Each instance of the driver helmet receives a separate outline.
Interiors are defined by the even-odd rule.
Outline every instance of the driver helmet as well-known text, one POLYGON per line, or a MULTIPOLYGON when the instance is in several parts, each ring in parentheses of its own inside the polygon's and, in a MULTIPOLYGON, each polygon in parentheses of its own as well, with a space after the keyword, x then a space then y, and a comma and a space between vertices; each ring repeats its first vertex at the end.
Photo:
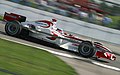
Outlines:
POLYGON ((57 22, 57 20, 56 19, 52 19, 52 22, 57 22))

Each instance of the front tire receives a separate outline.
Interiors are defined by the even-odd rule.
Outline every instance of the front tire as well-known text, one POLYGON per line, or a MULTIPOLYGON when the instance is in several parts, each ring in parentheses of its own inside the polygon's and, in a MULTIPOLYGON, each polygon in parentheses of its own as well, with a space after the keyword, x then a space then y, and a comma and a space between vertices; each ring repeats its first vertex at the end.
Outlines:
POLYGON ((79 46, 78 49, 79 54, 84 57, 87 58, 93 57, 96 51, 93 46, 91 42, 87 41, 82 42, 79 46))
POLYGON ((11 22, 7 22, 5 26, 5 31, 8 35, 13 36, 15 36, 16 37, 17 35, 18 37, 21 32, 22 28, 19 22, 17 21, 9 21, 11 22))

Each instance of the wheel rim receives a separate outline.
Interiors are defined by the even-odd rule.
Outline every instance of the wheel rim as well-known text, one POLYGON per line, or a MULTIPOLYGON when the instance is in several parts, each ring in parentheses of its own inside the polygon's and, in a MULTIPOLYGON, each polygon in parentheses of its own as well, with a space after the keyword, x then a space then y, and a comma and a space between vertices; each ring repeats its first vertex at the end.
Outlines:
POLYGON ((90 46, 86 45, 83 45, 81 49, 81 53, 84 55, 89 55, 91 50, 90 46))
POLYGON ((20 28, 16 25, 12 23, 9 23, 8 26, 8 31, 11 35, 15 35, 18 31, 19 29, 17 28, 20 28))

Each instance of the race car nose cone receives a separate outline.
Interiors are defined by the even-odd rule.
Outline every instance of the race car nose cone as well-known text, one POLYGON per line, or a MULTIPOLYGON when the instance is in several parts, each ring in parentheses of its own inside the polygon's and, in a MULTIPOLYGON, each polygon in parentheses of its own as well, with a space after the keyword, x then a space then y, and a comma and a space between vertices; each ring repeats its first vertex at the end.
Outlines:
POLYGON ((112 55, 111 56, 111 60, 114 60, 112 61, 116 60, 116 56, 114 54, 112 55))
POLYGON ((112 60, 116 60, 116 56, 115 55, 108 52, 105 52, 104 54, 106 58, 112 60))

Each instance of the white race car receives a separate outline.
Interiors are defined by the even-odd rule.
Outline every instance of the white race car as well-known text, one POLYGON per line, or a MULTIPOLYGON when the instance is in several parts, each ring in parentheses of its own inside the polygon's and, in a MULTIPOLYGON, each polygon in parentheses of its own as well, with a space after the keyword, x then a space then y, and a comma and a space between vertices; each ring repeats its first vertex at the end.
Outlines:
POLYGON ((99 42, 95 42, 84 40, 81 39, 76 36, 69 34, 65 32, 61 29, 55 27, 53 22, 46 20, 41 20, 29 22, 25 22, 26 17, 16 14, 12 13, 5 13, 4 18, 5 22, 6 20, 7 22, 5 26, 5 30, 8 35, 18 37, 22 35, 27 36, 29 36, 42 40, 55 44, 62 48, 76 52, 80 53, 78 54, 80 55, 87 58, 95 57, 98 58, 104 58, 112 60, 115 60, 116 58, 116 57, 112 52, 111 50, 104 46, 100 43, 99 42))

